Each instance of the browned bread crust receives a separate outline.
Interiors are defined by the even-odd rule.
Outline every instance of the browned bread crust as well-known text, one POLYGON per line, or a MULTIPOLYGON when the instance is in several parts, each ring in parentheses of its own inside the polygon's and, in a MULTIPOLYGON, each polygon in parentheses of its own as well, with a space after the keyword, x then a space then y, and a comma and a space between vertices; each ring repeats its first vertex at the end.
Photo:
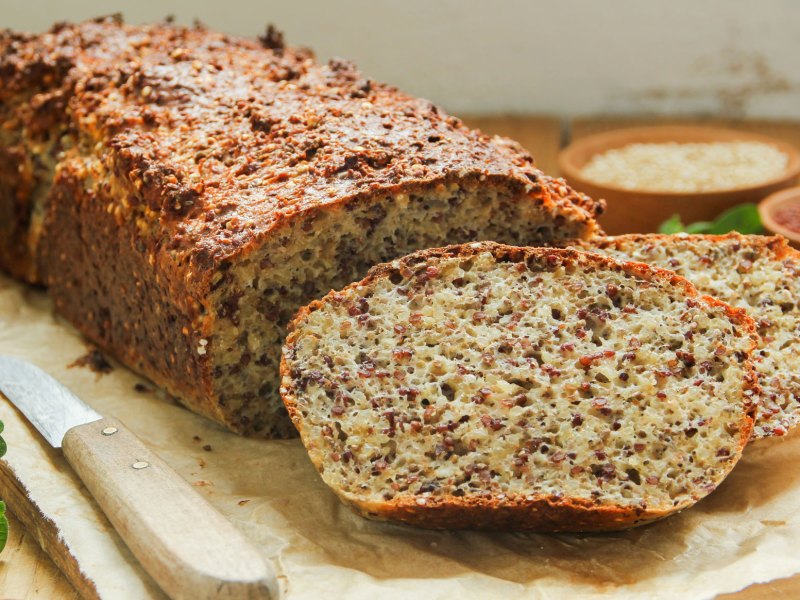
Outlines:
MULTIPOLYGON (((497 222, 508 208, 539 216, 528 224, 510 211, 498 237, 515 228, 521 240, 594 235, 601 205, 535 170, 531 157, 511 142, 490 139, 432 105, 362 76, 349 62, 316 63, 308 50, 287 48, 273 31, 259 42, 168 24, 129 26, 114 17, 78 24, 62 24, 41 35, 0 32, 0 267, 15 276, 48 286, 60 312, 103 349, 154 380, 193 409, 241 433, 281 436, 293 432, 276 392, 278 343, 273 354, 259 346, 240 318, 243 304, 258 304, 255 274, 243 288, 233 288, 233 273, 249 260, 284 274, 301 271, 282 251, 306 235, 310 247, 324 233, 319 224, 352 215, 368 239, 396 198, 412 196, 418 211, 427 197, 452 193, 452 201, 483 194, 505 197, 503 203, 485 200, 497 222)), ((353 252, 353 266, 323 277, 309 276, 269 293, 290 299, 263 298, 259 310, 275 323, 267 337, 278 337, 290 312, 337 281, 363 275, 360 263, 376 260, 359 254, 359 238, 341 249, 353 252)), ((439 244, 476 238, 498 230, 481 223, 451 223, 446 214, 431 209, 430 220, 441 219, 448 226, 428 237, 439 244)), ((407 234, 409 247, 430 244, 426 237, 407 234)), ((396 240, 388 240, 377 258, 389 259, 396 240)))
MULTIPOLYGON (((378 281, 407 282, 441 264, 441 259, 470 257, 490 251, 497 262, 513 262, 533 270, 555 270, 562 266, 566 267, 606 269, 635 277, 645 285, 649 282, 668 284, 695 302, 710 307, 721 308, 745 339, 749 338, 747 356, 739 359, 744 365, 743 400, 740 410, 735 451, 725 455, 727 475, 739 459, 752 431, 758 393, 757 379, 750 355, 758 340, 754 322, 745 312, 707 296, 700 296, 688 281, 672 272, 635 262, 622 263, 600 255, 567 249, 511 247, 489 242, 483 242, 422 251, 396 261, 374 267, 364 279, 302 308, 290 325, 281 363, 282 382, 281 395, 313 463, 343 502, 365 517, 383 520, 393 520, 427 528, 461 528, 554 531, 599 531, 620 529, 639 525, 659 519, 691 505, 712 491, 721 481, 698 483, 699 489, 673 506, 615 506, 562 494, 556 495, 495 493, 483 497, 428 494, 413 493, 410 489, 391 498, 375 501, 356 491, 341 489, 327 479, 330 466, 329 452, 334 448, 340 451, 347 446, 335 440, 347 439, 348 435, 337 427, 329 442, 318 438, 312 430, 308 414, 315 409, 325 414, 325 407, 310 406, 304 390, 313 381, 322 382, 326 376, 315 371, 310 376, 295 365, 300 337, 310 315, 331 305, 348 306, 359 298, 372 296, 372 287, 378 281)), ((423 427, 419 435, 434 437, 441 434, 437 429, 423 427)), ((402 452, 401 441, 395 437, 398 457, 402 452)), ((330 335, 336 335, 336 328, 330 324, 330 335)), ((337 413, 331 412, 332 423, 337 413)), ((466 427, 476 426, 469 422, 466 427)))

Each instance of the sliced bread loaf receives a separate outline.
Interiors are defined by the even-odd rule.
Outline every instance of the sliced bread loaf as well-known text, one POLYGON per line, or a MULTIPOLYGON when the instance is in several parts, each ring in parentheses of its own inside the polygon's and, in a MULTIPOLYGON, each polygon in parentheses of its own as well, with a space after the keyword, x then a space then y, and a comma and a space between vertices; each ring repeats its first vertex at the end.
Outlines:
POLYGON ((343 501, 365 516, 429 527, 506 528, 547 531, 583 531, 618 529, 644 523, 688 507, 715 489, 736 463, 751 433, 757 385, 749 354, 756 346, 755 323, 741 311, 709 298, 700 298, 690 283, 670 272, 584 252, 480 243, 423 251, 372 269, 366 278, 299 311, 283 350, 281 395, 312 460, 326 482, 343 501))
POLYGON ((754 429, 753 437, 781 436, 800 423, 800 293, 800 253, 788 246, 786 240, 780 236, 770 237, 734 233, 723 236, 701 235, 630 235, 602 238, 579 246, 585 249, 599 250, 621 260, 633 260, 669 269, 689 279, 701 293, 706 293, 734 306, 745 308, 756 323, 763 343, 755 355, 762 399, 754 429))
POLYGON ((113 17, 76 24, 60 24, 41 36, 0 30, 0 269, 25 280, 46 285, 58 312, 105 352, 154 381, 189 408, 241 434, 278 438, 295 433, 278 393, 280 350, 288 321, 300 307, 330 291, 362 278, 371 266, 422 248, 487 239, 520 245, 594 236, 602 205, 538 171, 520 145, 472 130, 431 103, 365 77, 348 61, 315 62, 309 50, 286 47, 273 29, 259 42, 174 24, 128 25, 113 17))

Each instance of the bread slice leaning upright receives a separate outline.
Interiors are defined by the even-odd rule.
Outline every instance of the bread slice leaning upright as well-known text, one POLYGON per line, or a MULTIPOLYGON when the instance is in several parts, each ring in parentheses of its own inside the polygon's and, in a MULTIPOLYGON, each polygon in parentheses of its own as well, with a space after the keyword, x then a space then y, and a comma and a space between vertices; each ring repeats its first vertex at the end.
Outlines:
POLYGON ((315 467, 340 498, 364 516, 435 528, 507 528, 546 531, 594 531, 624 528, 657 519, 692 505, 715 489, 737 462, 752 430, 757 386, 750 354, 756 345, 755 324, 744 312, 697 293, 690 283, 671 272, 573 250, 510 247, 488 242, 423 251, 372 269, 365 279, 308 306, 297 314, 283 350, 281 393, 315 467))
POLYGON ((755 439, 784 435, 800 425, 800 278, 800 252, 790 247, 785 238, 778 236, 746 235, 732 233, 724 235, 693 235, 631 234, 613 237, 598 237, 589 242, 575 242, 578 248, 611 256, 618 260, 632 260, 671 270, 691 281, 699 291, 746 310, 757 323, 761 344, 755 355, 761 393, 761 402, 753 433, 755 439))

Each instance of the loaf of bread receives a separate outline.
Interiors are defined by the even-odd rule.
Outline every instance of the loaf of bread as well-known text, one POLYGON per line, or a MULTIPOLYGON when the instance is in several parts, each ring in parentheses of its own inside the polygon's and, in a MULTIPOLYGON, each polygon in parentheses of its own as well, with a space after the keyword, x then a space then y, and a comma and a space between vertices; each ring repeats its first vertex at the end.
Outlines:
POLYGON ((734 306, 744 308, 756 322, 762 342, 755 356, 762 394, 753 435, 757 438, 784 435, 800 422, 800 254, 789 246, 784 238, 733 233, 724 236, 702 235, 628 235, 604 238, 580 245, 585 249, 597 250, 621 260, 633 260, 672 270, 690 280, 700 292, 708 294, 734 306))
POLYGON ((317 64, 309 51, 287 48, 273 28, 258 43, 169 24, 135 27, 111 18, 75 25, 59 25, 44 35, 0 33, 0 266, 17 277, 47 285, 59 311, 102 349, 167 389, 187 406, 239 433, 279 437, 294 432, 278 395, 280 347, 288 320, 301 305, 363 276, 372 265, 421 248, 484 238, 523 244, 595 234, 598 204, 534 169, 531 157, 509 141, 487 138, 431 104, 364 77, 347 61, 317 64))
POLYGON ((751 433, 758 388, 750 356, 756 345, 755 323, 743 312, 713 299, 699 297, 690 283, 671 272, 572 250, 520 248, 484 243, 424 251, 373 269, 364 280, 304 307, 292 323, 283 351, 281 393, 315 467, 340 498, 364 516, 430 527, 510 528, 516 530, 565 531, 611 530, 649 522, 689 506, 713 491, 735 465, 751 433))

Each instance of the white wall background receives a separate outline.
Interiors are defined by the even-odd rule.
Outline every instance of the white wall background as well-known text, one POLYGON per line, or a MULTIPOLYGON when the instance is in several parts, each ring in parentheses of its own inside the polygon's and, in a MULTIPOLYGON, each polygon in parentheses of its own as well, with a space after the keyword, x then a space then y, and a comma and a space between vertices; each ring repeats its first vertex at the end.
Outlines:
POLYGON ((254 0, 127 0, 0 0, 0 27, 37 31, 46 29, 56 20, 77 20, 119 11, 132 23, 158 20, 171 13, 186 24, 197 18, 214 29, 253 37, 270 21, 286 32, 289 44, 312 46, 321 58, 341 56, 355 60, 367 74, 432 100, 457 113, 549 113, 562 115, 635 113, 706 114, 728 117, 800 118, 800 0, 552 0, 544 2, 517 0, 355 0, 276 1, 254 0))

